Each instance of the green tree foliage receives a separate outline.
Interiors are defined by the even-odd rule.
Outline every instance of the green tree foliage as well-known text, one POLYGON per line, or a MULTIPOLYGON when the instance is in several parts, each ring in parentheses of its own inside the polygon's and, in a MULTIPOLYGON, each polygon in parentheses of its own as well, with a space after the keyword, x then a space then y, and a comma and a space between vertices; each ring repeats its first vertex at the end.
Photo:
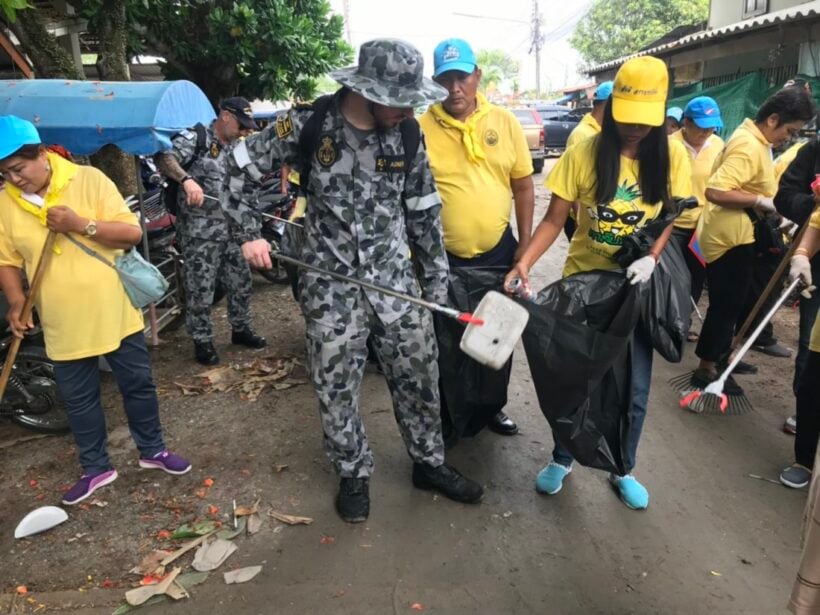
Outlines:
POLYGON ((578 24, 569 42, 581 55, 585 61, 594 64, 601 63, 636 52, 678 26, 698 24, 707 20, 709 11, 709 0, 595 0, 589 12, 578 24))
POLYGON ((0 10, 7 21, 12 22, 16 21, 17 12, 30 7, 27 0, 0 0, 0 10))
MULTIPOLYGON (((304 99, 312 97, 316 88, 316 80, 330 70, 349 63, 353 52, 342 38, 343 20, 341 16, 332 14, 327 0, 150 0, 130 0, 129 17, 135 27, 130 38, 132 51, 163 57, 165 61, 164 72, 167 78, 184 78, 196 82, 213 102, 230 95, 243 95, 249 98, 285 99, 291 96, 304 99)), ((96 9, 92 5, 100 5, 102 0, 94 0, 85 12, 93 24, 96 9)))
POLYGON ((476 56, 476 62, 482 73, 480 89, 483 92, 495 90, 499 90, 508 83, 516 81, 520 70, 520 64, 508 55, 502 50, 498 49, 490 50, 479 50, 476 56))

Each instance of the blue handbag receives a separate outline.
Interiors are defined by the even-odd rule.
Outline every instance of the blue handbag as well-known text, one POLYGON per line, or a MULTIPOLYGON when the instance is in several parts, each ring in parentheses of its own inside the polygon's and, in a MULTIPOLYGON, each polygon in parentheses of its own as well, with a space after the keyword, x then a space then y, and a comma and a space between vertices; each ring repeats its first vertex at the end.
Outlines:
POLYGON ((145 260, 135 248, 126 251, 112 263, 89 247, 66 234, 68 239, 88 254, 117 271, 125 291, 134 307, 141 309, 161 299, 167 291, 169 284, 158 268, 145 260))

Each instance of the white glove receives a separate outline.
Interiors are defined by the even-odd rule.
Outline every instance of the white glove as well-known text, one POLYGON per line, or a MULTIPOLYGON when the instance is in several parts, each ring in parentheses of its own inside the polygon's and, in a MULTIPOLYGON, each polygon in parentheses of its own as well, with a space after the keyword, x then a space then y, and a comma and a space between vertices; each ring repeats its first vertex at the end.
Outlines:
POLYGON ((777 213, 772 197, 766 197, 759 194, 753 207, 757 212, 764 216, 772 215, 777 213))
POLYGON ((791 265, 789 273, 789 281, 790 283, 799 278, 804 286, 802 290, 801 295, 806 298, 811 298, 811 294, 816 288, 813 284, 810 260, 805 254, 799 254, 792 257, 791 261, 791 265))
POLYGON ((657 262, 653 256, 648 255, 634 261, 626 270, 626 276, 633 286, 634 285, 646 282, 650 279, 656 266, 657 262))

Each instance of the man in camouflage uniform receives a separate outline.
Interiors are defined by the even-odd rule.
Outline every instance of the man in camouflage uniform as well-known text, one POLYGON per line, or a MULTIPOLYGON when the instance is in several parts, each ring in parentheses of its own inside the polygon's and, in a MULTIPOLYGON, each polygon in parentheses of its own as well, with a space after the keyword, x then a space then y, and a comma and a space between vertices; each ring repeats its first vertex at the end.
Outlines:
POLYGON ((231 342, 253 348, 264 348, 267 342, 251 330, 250 300, 252 292, 251 273, 238 245, 231 237, 229 227, 219 202, 223 192, 228 154, 241 137, 256 128, 248 101, 242 97, 228 98, 221 104, 219 116, 205 131, 205 143, 199 148, 196 130, 186 130, 174 138, 172 151, 155 157, 158 167, 170 180, 178 182, 182 189, 178 194, 177 231, 184 261, 183 280, 186 296, 186 325, 193 340, 196 360, 203 365, 216 365, 220 360, 213 344, 213 329, 210 314, 217 278, 226 287, 229 322, 233 330, 231 342))
MULTIPOLYGON (((374 40, 360 47, 359 66, 334 72, 331 76, 342 84, 324 118, 311 158, 307 186, 306 236, 301 258, 310 264, 443 304, 447 298, 447 265, 442 240, 440 204, 423 145, 406 169, 400 123, 413 120, 413 108, 445 98, 446 91, 423 77, 423 58, 415 48, 399 40, 374 40)), ((437 351, 430 313, 412 304, 305 270, 299 278, 299 299, 306 322, 307 364, 319 400, 326 452, 341 478, 335 507, 346 522, 363 522, 369 514, 369 480, 374 464, 357 403, 367 355, 366 341, 370 335, 392 395, 396 419, 413 464, 412 482, 419 488, 437 490, 452 499, 476 503, 483 495, 482 487, 445 464, 439 405, 437 351)), ((304 176, 305 164, 300 155, 299 136, 313 110, 298 107, 236 147, 230 158, 226 212, 234 225, 245 257, 254 267, 271 267, 269 245, 259 238, 259 223, 247 206, 252 197, 247 184, 281 164, 294 165, 304 176)))

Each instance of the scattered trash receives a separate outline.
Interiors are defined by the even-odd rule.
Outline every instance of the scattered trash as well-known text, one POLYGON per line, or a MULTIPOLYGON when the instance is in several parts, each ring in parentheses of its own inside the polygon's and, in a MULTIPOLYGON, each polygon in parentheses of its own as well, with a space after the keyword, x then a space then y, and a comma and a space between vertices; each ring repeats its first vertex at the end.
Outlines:
POLYGON ((161 564, 164 566, 168 565, 184 554, 196 547, 206 540, 206 539, 213 534, 206 534, 188 543, 162 560, 161 564))
POLYGON ((208 488, 212 487, 215 483, 214 479, 210 478, 207 478, 203 480, 203 485, 208 488))
POLYGON ((234 553, 237 549, 235 544, 227 540, 216 538, 204 542, 196 551, 192 564, 194 569, 201 572, 211 571, 222 565, 230 555, 234 553))
POLYGON ((108 502, 103 500, 93 499, 89 501, 89 505, 98 507, 103 508, 108 506, 108 502))
POLYGON ((511 517, 513 513, 511 511, 507 511, 502 514, 503 519, 504 518, 507 519, 511 517))
POLYGON ((261 500, 257 500, 252 506, 239 506, 235 508, 235 513, 236 517, 249 516, 253 514, 258 513, 258 506, 261 500))
POLYGON ((179 539, 199 537, 214 531, 217 527, 216 521, 210 520, 203 520, 192 524, 184 524, 177 529, 170 537, 173 539, 179 539))
POLYGON ((154 550, 143 558, 140 563, 129 571, 130 573, 142 576, 151 575, 155 575, 160 576, 164 575, 165 569, 161 562, 172 552, 161 550, 154 550))
POLYGON ((309 525, 313 523, 314 519, 309 517, 299 516, 286 514, 273 510, 271 510, 268 514, 275 519, 289 525, 296 525, 300 524, 309 525))
POLYGON ((76 541, 88 535, 90 533, 87 532, 83 533, 77 533, 71 538, 70 538, 65 542, 70 543, 71 543, 76 541))
POLYGON ((274 470, 276 473, 280 473, 289 468, 288 464, 274 464, 274 470))
POLYGON ((128 604, 134 606, 138 606, 143 604, 148 600, 153 597, 161 594, 165 594, 175 579, 181 573, 181 568, 174 568, 170 573, 163 578, 161 582, 154 584, 139 587, 126 592, 125 597, 128 604))
POLYGON ((28 513, 18 524, 15 530, 14 537, 17 539, 33 535, 48 530, 68 520, 68 514, 62 509, 55 506, 44 506, 36 509, 28 513))
POLYGON ((261 529, 263 521, 261 517, 257 512, 247 517, 247 531, 248 535, 252 535, 256 533, 261 529))
POLYGON ((224 573, 223 577, 226 584, 236 584, 248 582, 254 578, 262 569, 262 565, 257 565, 238 569, 224 573))
POLYGON ((754 479, 763 481, 778 485, 778 486, 782 484, 779 481, 775 480, 769 478, 754 474, 748 474, 747 476, 754 479))
POLYGON ((324 545, 330 545, 335 544, 336 540, 335 537, 324 535, 320 538, 320 543, 324 545))
POLYGON ((425 611, 424 606, 420 603, 413 603, 410 608, 415 611, 425 611))
POLYGON ((710 574, 713 576, 720 577, 722 576, 722 574, 716 571, 712 570, 710 570, 710 574))
POLYGON ((17 594, 22 595, 24 595, 28 593, 28 591, 27 587, 23 585, 18 585, 15 590, 17 594))
POLYGON ((281 357, 269 356, 248 361, 215 368, 199 374, 192 379, 175 381, 175 385, 179 387, 184 395, 199 395, 217 392, 227 392, 238 391, 242 400, 255 401, 266 388, 281 390, 307 383, 303 367, 295 357, 281 357))
POLYGON ((239 519, 236 528, 225 528, 215 533, 216 537, 225 540, 232 540, 246 531, 247 523, 248 518, 244 517, 239 519))

